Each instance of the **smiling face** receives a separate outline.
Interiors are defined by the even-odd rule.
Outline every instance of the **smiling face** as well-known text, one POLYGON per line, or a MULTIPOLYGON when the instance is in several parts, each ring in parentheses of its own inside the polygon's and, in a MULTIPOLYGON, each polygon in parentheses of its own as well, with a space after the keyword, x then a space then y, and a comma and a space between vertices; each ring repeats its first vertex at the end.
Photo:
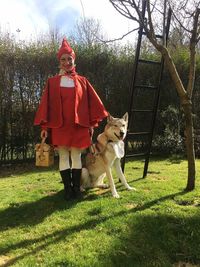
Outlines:
POLYGON ((60 63, 60 69, 62 69, 68 72, 70 72, 75 66, 75 61, 72 55, 68 54, 62 54, 62 56, 61 56, 59 61, 60 63))
POLYGON ((117 142, 124 139, 126 135, 127 131, 128 121, 128 115, 127 113, 121 118, 114 118, 111 116, 108 117, 108 123, 105 128, 105 133, 108 139, 114 142, 117 142))

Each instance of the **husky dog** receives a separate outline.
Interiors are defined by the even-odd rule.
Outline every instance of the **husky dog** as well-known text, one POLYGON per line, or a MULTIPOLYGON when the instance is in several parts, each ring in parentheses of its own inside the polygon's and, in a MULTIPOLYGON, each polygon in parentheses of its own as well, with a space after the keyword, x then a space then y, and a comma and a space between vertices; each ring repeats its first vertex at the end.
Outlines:
POLYGON ((103 179, 107 176, 112 194, 114 198, 119 198, 119 194, 117 193, 112 174, 111 169, 114 164, 114 166, 118 177, 127 190, 133 190, 135 189, 129 186, 123 173, 121 167, 120 159, 124 156, 124 143, 123 141, 125 137, 127 132, 128 118, 128 113, 125 113, 122 118, 115 118, 110 115, 108 116, 106 125, 103 133, 100 134, 97 138, 97 142, 94 146, 92 155, 90 152, 86 157, 86 167, 82 169, 81 188, 82 191, 87 188, 96 188, 94 187, 103 188, 108 188, 108 185, 104 184, 103 179))

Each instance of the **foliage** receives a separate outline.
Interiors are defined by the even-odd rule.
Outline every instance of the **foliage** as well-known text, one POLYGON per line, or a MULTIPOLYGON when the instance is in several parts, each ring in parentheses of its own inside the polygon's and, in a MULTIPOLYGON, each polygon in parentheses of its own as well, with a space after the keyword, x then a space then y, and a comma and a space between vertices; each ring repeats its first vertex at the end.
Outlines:
MULTIPOLYGON (((17 42, 12 35, 0 33, 0 60, 1 60, 0 73, 0 162, 21 159, 25 160, 34 156, 34 144, 38 142, 39 134, 39 127, 33 127, 33 120, 43 89, 46 80, 48 76, 52 76, 58 72, 58 63, 56 57, 56 52, 59 46, 59 39, 46 36, 39 37, 38 41, 22 42, 17 42)), ((130 91, 134 58, 134 47, 130 45, 121 46, 114 44, 109 46, 105 44, 96 43, 90 46, 71 40, 77 56, 76 60, 78 73, 87 77, 97 91, 103 102, 110 113, 114 116, 121 116, 129 109, 130 91)), ((160 105, 160 111, 166 110, 169 105, 174 105, 178 110, 179 106, 178 99, 169 75, 167 71, 164 71, 160 105)), ((174 59, 181 77, 187 80, 188 56, 185 48, 180 46, 176 51, 171 47, 174 59)), ((193 104, 196 130, 200 129, 199 117, 200 115, 199 102, 200 76, 196 74, 196 79, 193 104)), ((155 73, 151 68, 143 66, 139 70, 139 77, 141 77, 141 82, 151 83, 152 79, 155 79, 155 73)), ((156 60, 159 55, 150 49, 147 43, 143 46, 142 58, 156 60)), ((156 133, 160 135, 161 140, 160 144, 162 144, 162 138, 167 138, 168 134, 160 131, 163 127, 162 116, 158 116, 160 118, 157 122, 156 133)), ((145 101, 138 96, 138 106, 147 108, 152 98, 152 94, 150 91, 145 101)), ((150 121, 144 118, 143 120, 136 120, 134 125, 145 125, 150 121)), ((197 73, 200 73, 200 57, 198 53, 197 58, 197 73)), ((96 131, 96 134, 102 130, 103 125, 96 131)), ((162 147, 157 146, 157 149, 162 151, 162 147)), ((170 142, 166 141, 166 149, 170 142)), ((169 121, 169 125, 173 123, 169 121)))
MULTIPOLYGON (((200 231, 199 227, 200 219, 199 215, 200 195, 198 189, 188 193, 183 191, 184 185, 184 178, 188 169, 186 160, 176 157, 172 157, 168 159, 155 158, 150 160, 149 173, 146 179, 141 178, 144 164, 141 160, 127 162, 125 172, 128 182, 138 190, 135 192, 127 191, 118 183, 116 176, 117 189, 122 197, 118 200, 113 198, 108 190, 89 190, 82 202, 72 201, 66 202, 63 198, 63 186, 60 182, 59 174, 55 168, 45 170, 40 168, 36 169, 32 164, 18 166, 14 169, 10 167, 2 169, 0 177, 0 226, 1 230, 0 237, 0 265, 21 267, 34 266, 70 266, 74 267, 99 266, 123 266, 146 267, 158 266, 163 267, 172 267, 179 263, 200 264, 200 231)), ((199 172, 197 178, 197 189, 200 185, 199 172)), ((200 168, 200 161, 197 159, 197 168, 200 168)))
POLYGON ((170 105, 169 105, 166 110, 162 111, 160 115, 161 127, 162 128, 158 130, 160 134, 157 134, 153 140, 153 149, 154 149, 163 153, 170 154, 182 154, 184 151, 184 137, 182 133, 183 133, 183 124, 180 110, 170 105))
POLYGON ((166 128, 162 136, 160 135, 156 135, 153 141, 153 151, 159 152, 163 154, 183 154, 184 150, 183 149, 183 139, 180 135, 176 134, 172 134, 174 133, 168 128, 166 128))
POLYGON ((91 17, 92 18, 83 18, 79 19, 75 28, 75 31, 73 31, 73 38, 80 44, 85 44, 86 46, 90 46, 95 45, 95 44, 100 42, 101 39, 103 39, 103 34, 101 31, 102 28, 99 20, 97 20, 91 17))

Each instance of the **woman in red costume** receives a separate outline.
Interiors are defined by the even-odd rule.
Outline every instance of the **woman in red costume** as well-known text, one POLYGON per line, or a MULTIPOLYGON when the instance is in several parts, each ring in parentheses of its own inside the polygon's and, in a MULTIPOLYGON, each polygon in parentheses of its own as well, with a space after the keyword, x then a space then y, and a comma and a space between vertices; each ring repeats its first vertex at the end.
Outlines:
POLYGON ((60 65, 60 71, 58 75, 48 78, 33 124, 42 126, 41 137, 47 137, 48 131, 51 135, 51 141, 54 146, 56 146, 59 154, 59 168, 64 186, 65 197, 67 200, 73 198, 79 198, 82 196, 80 190, 80 182, 82 165, 81 160, 81 151, 91 145, 90 132, 93 127, 97 127, 99 122, 108 115, 103 104, 92 86, 86 78, 77 74, 75 70, 75 53, 65 38, 64 38, 61 46, 57 54, 60 65))

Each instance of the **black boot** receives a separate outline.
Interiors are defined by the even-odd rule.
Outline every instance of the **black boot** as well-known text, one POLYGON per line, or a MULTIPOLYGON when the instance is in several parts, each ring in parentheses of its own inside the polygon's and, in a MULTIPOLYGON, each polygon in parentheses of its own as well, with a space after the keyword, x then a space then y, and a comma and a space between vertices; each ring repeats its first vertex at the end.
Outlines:
POLYGON ((83 197, 81 190, 80 192, 80 187, 81 173, 82 169, 72 169, 72 181, 73 187, 74 197, 80 199, 83 197))
POLYGON ((65 195, 64 196, 66 200, 68 200, 72 198, 73 196, 72 184, 71 173, 71 169, 65 169, 67 170, 60 171, 60 173, 64 186, 64 191, 65 195))

